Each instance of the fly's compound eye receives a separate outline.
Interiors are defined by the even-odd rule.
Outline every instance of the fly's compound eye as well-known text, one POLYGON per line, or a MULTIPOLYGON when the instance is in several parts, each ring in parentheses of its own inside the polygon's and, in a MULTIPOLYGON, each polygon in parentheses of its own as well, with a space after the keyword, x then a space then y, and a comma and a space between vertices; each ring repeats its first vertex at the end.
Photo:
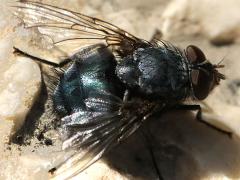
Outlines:
POLYGON ((201 49, 200 49, 197 47, 193 45, 189 45, 186 49, 186 55, 189 62, 193 64, 196 64, 204 62, 206 59, 205 55, 204 54, 201 49))
POLYGON ((214 78, 215 73, 214 70, 215 70, 213 65, 210 62, 206 61, 206 58, 203 52, 198 47, 191 45, 187 47, 186 52, 186 56, 189 62, 192 65, 193 69, 192 67, 190 78, 191 76, 191 81, 193 89, 194 96, 199 100, 201 100, 205 99, 216 84, 214 78))

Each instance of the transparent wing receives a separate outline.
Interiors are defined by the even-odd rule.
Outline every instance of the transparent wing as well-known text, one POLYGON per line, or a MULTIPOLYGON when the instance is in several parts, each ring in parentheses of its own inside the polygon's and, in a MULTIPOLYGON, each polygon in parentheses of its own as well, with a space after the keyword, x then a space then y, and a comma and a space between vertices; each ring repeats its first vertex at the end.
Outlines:
POLYGON ((81 172, 91 165, 99 159, 109 150, 114 146, 137 130, 141 125, 145 116, 150 114, 152 111, 154 106, 140 102, 132 102, 124 103, 118 98, 108 93, 104 93, 99 96, 99 94, 91 95, 91 98, 86 99, 86 106, 92 111, 77 112, 62 119, 63 123, 62 134, 64 138, 63 149, 67 151, 75 150, 69 159, 58 166, 54 174, 54 178, 58 178, 67 179, 81 172), (136 111, 142 106, 147 107, 140 113, 136 111), (107 107, 111 106, 111 112, 107 107), (132 107, 131 110, 126 107, 132 107))
POLYGON ((50 37, 55 45, 58 45, 65 42, 72 42, 82 44, 88 44, 90 45, 98 43, 104 43, 121 53, 122 52, 126 53, 131 52, 138 46, 144 42, 142 40, 123 30, 118 27, 99 19, 61 8, 50 5, 40 3, 36 2, 31 2, 19 2, 14 6, 16 9, 15 13, 24 23, 25 27, 29 28, 36 27, 41 33, 50 37))

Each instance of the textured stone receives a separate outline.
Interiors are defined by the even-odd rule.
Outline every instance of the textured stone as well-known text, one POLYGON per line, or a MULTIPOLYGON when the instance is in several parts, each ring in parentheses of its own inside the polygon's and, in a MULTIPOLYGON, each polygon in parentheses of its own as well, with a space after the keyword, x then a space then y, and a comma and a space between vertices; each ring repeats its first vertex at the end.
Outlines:
POLYGON ((207 36, 211 42, 218 45, 231 43, 239 38, 240 32, 240 18, 239 13, 240 1, 232 0, 226 1, 222 0, 218 1, 214 0, 214 1, 203 0, 201 3, 197 0, 173 0, 169 5, 164 12, 162 18, 162 30, 164 35, 166 39, 180 37, 184 35, 196 35, 201 34, 207 36))
POLYGON ((24 180, 36 179, 41 180, 48 179, 48 174, 44 170, 49 164, 49 162, 45 159, 44 158, 39 156, 35 156, 31 154, 29 154, 26 156, 20 156, 17 154, 12 153, 8 158, 5 157, 1 158, 0 163, 0 167, 1 171, 0 175, 0 179, 9 180, 13 179, 24 180))
MULTIPOLYGON (((17 36, 14 27, 17 21, 11 18, 11 12, 10 14, 6 5, 8 1, 3 1, 0 6, 2 11, 0 17, 0 179, 22 179, 20 178, 25 177, 26 171, 21 170, 22 164, 20 160, 18 148, 13 145, 10 148, 7 144, 9 143, 9 138, 21 127, 25 120, 25 118, 31 108, 39 93, 40 89, 41 79, 41 75, 40 70, 37 64, 32 60, 28 58, 16 56, 12 55, 13 49, 13 43, 17 36), (12 151, 8 151, 9 148, 12 151)), ((25 34, 21 33, 23 35, 25 34)))
MULTIPOLYGON (((14 56, 12 55, 13 49, 14 40, 19 35, 15 28, 17 21, 14 17, 13 19, 11 12, 10 14, 8 3, 11 1, 5 0, 0 4, 2 11, 0 17, 0 58, 0 129, 1 137, 1 142, 7 140, 9 135, 13 133, 20 128, 24 121, 26 116, 34 102, 39 93, 40 89, 41 77, 40 70, 37 64, 32 60, 27 58, 14 56), (6 138, 2 138, 3 136, 6 138)), ((27 34, 22 32, 21 35, 27 34)))
POLYGON ((6 70, 1 72, 0 77, 1 75, 0 92, 0 117, 1 121, 11 121, 14 123, 13 132, 19 129, 24 122, 26 116, 33 104, 35 100, 39 93, 41 85, 41 75, 40 70, 37 64, 32 60, 28 58, 22 57, 17 57, 12 60, 12 64, 6 70))

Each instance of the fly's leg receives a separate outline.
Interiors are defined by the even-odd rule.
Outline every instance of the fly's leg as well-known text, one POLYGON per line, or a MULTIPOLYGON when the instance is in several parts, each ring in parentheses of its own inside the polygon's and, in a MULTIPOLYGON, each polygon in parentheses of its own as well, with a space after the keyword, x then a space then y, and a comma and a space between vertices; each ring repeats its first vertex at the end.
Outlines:
POLYGON ((147 132, 149 133, 145 133, 143 130, 141 131, 145 141, 145 143, 147 147, 147 149, 151 157, 151 159, 153 163, 153 165, 159 180, 164 180, 159 169, 155 156, 151 142, 151 139, 153 138, 150 137, 151 135, 149 131, 147 132))
POLYGON ((127 102, 128 101, 130 97, 130 93, 129 90, 125 90, 123 98, 123 102, 127 102))
MULTIPOLYGON (((122 101, 123 101, 123 104, 127 103, 130 97, 130 93, 129 90, 126 89, 124 93, 122 101)), ((119 114, 121 114, 124 108, 124 105, 122 105, 119 109, 119 114)))
POLYGON ((177 106, 173 109, 182 110, 186 110, 197 111, 196 119, 200 122, 211 128, 212 128, 218 131, 219 132, 224 134, 231 138, 232 136, 232 132, 226 131, 215 126, 205 121, 202 117, 202 110, 200 105, 179 105, 177 106))
POLYGON ((70 60, 66 60, 65 62, 59 64, 48 61, 49 60, 42 59, 38 57, 32 55, 19 49, 15 47, 13 47, 14 51, 15 54, 19 54, 23 56, 28 57, 35 60, 43 63, 46 64, 56 67, 58 67, 63 66, 63 65, 68 63, 69 61, 70 60))
MULTIPOLYGON (((96 45, 91 45, 84 48, 83 48, 76 53, 69 57, 66 57, 63 62, 59 63, 57 63, 51 62, 45 59, 40 58, 23 51, 16 47, 13 47, 15 55, 16 54, 20 54, 20 55, 28 57, 35 60, 43 63, 46 64, 50 65, 54 67, 62 67, 67 64, 73 61, 78 61, 80 60, 89 58, 92 54, 93 53, 100 50, 101 49, 103 49, 108 48, 105 45, 101 44, 94 44, 96 45)), ((109 58, 108 56, 114 56, 111 54, 106 57, 104 58, 109 58)))

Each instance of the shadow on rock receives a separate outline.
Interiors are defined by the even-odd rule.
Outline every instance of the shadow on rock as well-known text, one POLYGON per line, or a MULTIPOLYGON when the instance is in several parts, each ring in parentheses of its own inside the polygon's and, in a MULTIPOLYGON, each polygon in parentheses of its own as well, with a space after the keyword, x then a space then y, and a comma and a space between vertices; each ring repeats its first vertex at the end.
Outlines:
POLYGON ((156 168, 151 157, 148 144, 151 144, 151 148, 154 153, 154 157, 160 172, 164 180, 192 180, 206 178, 214 179, 213 176, 226 176, 232 179, 240 178, 240 140, 234 137, 232 139, 225 135, 218 132, 195 120, 195 116, 190 112, 172 112, 158 118, 153 118, 144 124, 142 128, 124 142, 112 150, 105 158, 106 162, 114 169, 123 174, 131 179, 158 179, 156 168), (150 132, 152 138, 149 138, 147 143, 142 133, 143 131, 150 132))

